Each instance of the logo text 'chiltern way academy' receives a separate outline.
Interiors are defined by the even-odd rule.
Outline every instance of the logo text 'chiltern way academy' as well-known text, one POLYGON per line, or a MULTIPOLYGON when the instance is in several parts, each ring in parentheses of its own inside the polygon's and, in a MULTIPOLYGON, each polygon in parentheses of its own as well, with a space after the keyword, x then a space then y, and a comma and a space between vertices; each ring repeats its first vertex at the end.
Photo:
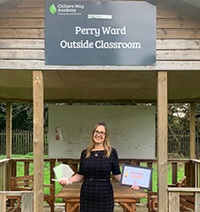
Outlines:
POLYGON ((54 4, 52 4, 49 9, 49 11, 53 14, 54 14, 58 11, 57 10, 54 4))

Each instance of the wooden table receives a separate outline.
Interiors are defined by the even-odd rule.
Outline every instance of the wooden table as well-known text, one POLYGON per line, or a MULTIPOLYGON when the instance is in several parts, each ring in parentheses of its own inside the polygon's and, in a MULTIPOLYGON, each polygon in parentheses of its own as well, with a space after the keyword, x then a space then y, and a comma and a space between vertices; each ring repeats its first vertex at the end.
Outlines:
MULTIPOLYGON (((119 203, 122 207, 124 211, 125 212, 135 212, 136 210, 136 200, 142 198, 147 198, 147 193, 143 190, 135 191, 130 189, 130 187, 120 185, 120 183, 114 182, 116 183, 112 183, 114 192, 114 199, 115 203, 119 203)), ((61 191, 56 195, 56 198, 63 198, 63 199, 65 203, 65 212, 74 212, 78 211, 80 202, 80 191, 81 183, 76 183, 63 187, 61 191)))

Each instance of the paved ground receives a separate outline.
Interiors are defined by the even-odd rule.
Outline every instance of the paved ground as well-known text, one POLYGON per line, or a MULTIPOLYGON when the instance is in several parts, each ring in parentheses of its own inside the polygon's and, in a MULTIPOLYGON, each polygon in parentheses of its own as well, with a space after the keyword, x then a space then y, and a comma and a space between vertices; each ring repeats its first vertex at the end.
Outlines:
MULTIPOLYGON (((148 211, 146 205, 147 204, 141 204, 143 203, 137 205, 137 212, 146 212, 148 211)), ((55 207, 55 212, 64 212, 64 204, 56 204, 55 207)), ((123 210, 120 206, 116 205, 115 208, 114 212, 123 212, 123 210)), ((44 212, 50 212, 50 209, 48 205, 45 205, 44 210, 44 212)))

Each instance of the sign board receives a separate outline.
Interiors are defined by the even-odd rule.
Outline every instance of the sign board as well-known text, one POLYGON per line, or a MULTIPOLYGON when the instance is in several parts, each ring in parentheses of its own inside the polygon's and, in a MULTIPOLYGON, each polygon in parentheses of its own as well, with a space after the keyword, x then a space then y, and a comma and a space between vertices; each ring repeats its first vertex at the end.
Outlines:
POLYGON ((45 63, 48 65, 135 65, 140 66, 151 65, 155 65, 156 61, 156 6, 144 1, 72 1, 60 0, 56 1, 52 0, 45 0, 45 63))

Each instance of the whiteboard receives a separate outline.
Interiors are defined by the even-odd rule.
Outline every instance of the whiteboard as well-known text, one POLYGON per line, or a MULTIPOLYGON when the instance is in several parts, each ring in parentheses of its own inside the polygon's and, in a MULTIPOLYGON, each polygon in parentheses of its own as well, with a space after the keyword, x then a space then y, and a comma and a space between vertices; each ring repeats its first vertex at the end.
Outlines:
POLYGON ((79 159, 82 150, 87 148, 89 144, 93 127, 99 122, 105 122, 108 127, 110 137, 111 145, 117 150, 119 158, 124 159, 155 159, 155 112, 156 110, 154 106, 93 106, 55 105, 51 105, 49 108, 49 130, 48 134, 49 148, 49 158, 66 158, 79 159))

